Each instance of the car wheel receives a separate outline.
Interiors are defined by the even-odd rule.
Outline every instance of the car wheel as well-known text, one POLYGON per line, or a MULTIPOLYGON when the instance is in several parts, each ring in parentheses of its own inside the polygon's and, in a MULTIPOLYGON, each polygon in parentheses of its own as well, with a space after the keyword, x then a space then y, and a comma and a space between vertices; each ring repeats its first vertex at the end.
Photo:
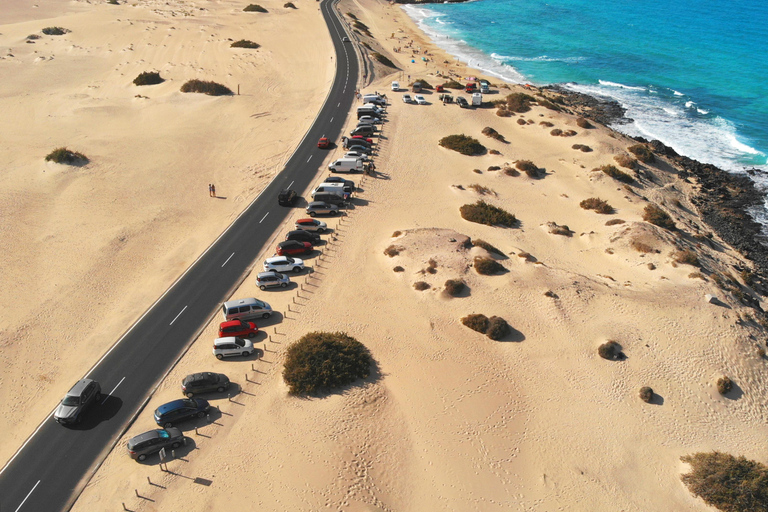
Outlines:
POLYGON ((181 445, 181 443, 179 442, 175 442, 171 445, 172 449, 176 449, 180 447, 181 445))
POLYGON ((137 458, 138 461, 143 461, 147 459, 147 455, 145 454, 140 454, 137 458))
POLYGON ((312 217, 315 217, 316 215, 316 213, 315 212, 311 212, 308 214, 312 217))
POLYGON ((287 283, 281 283, 280 287, 282 288, 286 288, 287 287, 287 283))
POLYGON ((216 354, 216 358, 220 360, 223 359, 224 356, 221 354, 216 354))
POLYGON ((192 398, 194 395, 194 393, 190 391, 191 392, 186 392, 185 395, 186 396, 189 398, 192 398))
POLYGON ((173 425, 173 423, 171 422, 167 422, 162 426, 167 429, 167 428, 171 428, 173 425))
POLYGON ((333 216, 334 216, 338 214, 338 211, 334 210, 333 210, 328 213, 333 216))
POLYGON ((261 317, 266 319, 270 317, 270 313, 264 313, 261 317))
POLYGON ((249 353, 251 352, 244 351, 243 353, 242 351, 242 356, 245 357, 251 354, 249 353))
POLYGON ((222 393, 225 391, 225 387, 221 386, 217 388, 217 392, 222 393))
POLYGON ((202 418, 206 416, 206 412, 204 411, 200 411, 197 413, 197 417, 200 418, 202 418))
MULTIPOLYGON (((293 270, 294 273, 298 273, 302 271, 302 269, 298 267, 294 267, 293 270)), ((283 284, 285 284, 284 282, 283 284)))
POLYGON ((248 334, 248 338, 252 338, 256 336, 256 333, 254 332, 252 332, 248 334))
POLYGON ((102 397, 102 394, 100 393, 96 393, 95 397, 95 401, 99 401, 102 397))
POLYGON ((322 233, 324 232, 324 228, 318 228, 317 231, 318 233, 322 233))
POLYGON ((263 291, 265 291, 266 290, 266 286, 264 285, 260 285, 260 289, 263 291))

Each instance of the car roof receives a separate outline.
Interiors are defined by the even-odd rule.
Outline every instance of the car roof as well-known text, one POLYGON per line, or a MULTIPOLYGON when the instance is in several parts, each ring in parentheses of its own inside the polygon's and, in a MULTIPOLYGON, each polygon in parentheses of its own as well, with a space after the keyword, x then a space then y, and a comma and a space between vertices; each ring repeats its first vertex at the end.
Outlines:
POLYGON ((172 401, 162 405, 157 408, 157 412, 162 415, 170 411, 176 410, 186 406, 186 405, 190 399, 178 399, 173 401, 172 401))
POLYGON ((317 207, 330 207, 330 205, 329 204, 322 201, 313 201, 308 204, 308 208, 317 207))
POLYGON ((257 274, 257 279, 266 277, 282 275, 278 272, 273 270, 272 271, 268 271, 260 272, 257 274))
MULTIPOLYGON (((299 223, 305 223, 316 224, 320 222, 322 222, 321 221, 311 218, 303 218, 296 221, 294 222, 299 223)), ((296 231, 301 231, 299 230, 293 230, 296 231)))
POLYGON ((85 388, 94 380, 90 379, 82 379, 73 385, 73 386, 67 393, 67 395, 76 396, 80 396, 85 388))

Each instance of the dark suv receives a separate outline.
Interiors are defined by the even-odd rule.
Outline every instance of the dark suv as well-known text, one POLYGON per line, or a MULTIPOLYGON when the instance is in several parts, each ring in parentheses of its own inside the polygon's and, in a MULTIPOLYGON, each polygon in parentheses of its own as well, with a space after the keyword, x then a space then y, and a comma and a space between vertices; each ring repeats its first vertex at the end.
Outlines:
POLYGON ((54 414, 55 420, 61 424, 71 424, 80 422, 83 412, 89 408, 97 401, 101 398, 101 389, 99 383, 91 379, 82 379, 75 384, 64 397, 54 414))
POLYGON ((167 429, 157 429, 140 434, 134 437, 127 442, 127 448, 131 458, 144 462, 148 455, 158 452, 164 448, 169 447, 176 450, 184 441, 184 435, 178 428, 172 427, 167 429))
POLYGON ((285 189, 279 193, 278 198, 278 204, 282 206, 293 206, 298 198, 298 194, 293 190, 289 189, 285 189))
POLYGON ((205 400, 197 398, 180 399, 162 405, 155 410, 154 417, 156 422, 160 427, 168 428, 186 420, 194 418, 202 418, 206 416, 210 409, 209 403, 205 400))
POLYGON ((314 233, 303 230, 292 230, 287 233, 285 240, 294 240, 304 242, 308 242, 314 246, 319 244, 321 240, 320 236, 314 233))
POLYGON ((196 394, 208 392, 216 392, 223 393, 230 385, 230 380, 226 375, 217 373, 207 372, 191 374, 183 379, 181 387, 183 392, 187 397, 191 397, 196 394))

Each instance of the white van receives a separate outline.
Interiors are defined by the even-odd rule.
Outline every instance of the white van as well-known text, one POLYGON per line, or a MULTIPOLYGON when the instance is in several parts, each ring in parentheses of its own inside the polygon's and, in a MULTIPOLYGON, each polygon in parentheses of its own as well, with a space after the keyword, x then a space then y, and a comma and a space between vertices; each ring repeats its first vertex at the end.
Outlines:
POLYGON ((358 158, 343 158, 331 163, 328 167, 331 172, 362 172, 364 167, 363 161, 358 158))
POLYGON ((376 94, 367 94, 363 96, 363 104, 372 104, 380 106, 385 106, 387 103, 386 99, 385 99, 380 96, 376 94))
POLYGON ((345 185, 342 183, 322 183, 312 190, 310 195, 314 198, 316 194, 321 193, 331 193, 339 195, 343 197, 347 196, 350 194, 344 190, 345 185))
POLYGON ((482 104, 482 94, 478 92, 476 92, 472 94, 472 106, 481 106, 482 104))
POLYGON ((391 84, 391 90, 396 92, 400 90, 399 82, 395 81, 394 80, 391 84))
POLYGON ((252 298, 242 299, 229 301, 224 303, 222 307, 222 312, 226 321, 235 320, 247 320, 259 317, 268 318, 272 315, 272 308, 268 303, 252 298))

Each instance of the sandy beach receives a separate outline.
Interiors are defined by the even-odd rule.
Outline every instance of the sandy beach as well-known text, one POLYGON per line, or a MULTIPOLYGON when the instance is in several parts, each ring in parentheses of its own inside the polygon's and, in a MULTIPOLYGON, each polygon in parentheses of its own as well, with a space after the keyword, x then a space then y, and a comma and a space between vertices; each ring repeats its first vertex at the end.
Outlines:
MULTIPOLYGON (((640 167, 631 186, 592 169, 611 163, 636 142, 603 126, 579 128, 576 116, 539 107, 508 117, 497 117, 495 108, 461 109, 426 91, 427 105, 405 104, 389 82, 423 78, 436 86, 447 76, 478 76, 432 45, 397 6, 374 0, 341 0, 339 13, 351 13, 370 28, 371 38, 356 33, 352 39, 386 55, 402 69, 389 74, 378 64, 362 91, 386 91, 390 103, 379 141, 375 176, 353 175, 359 189, 345 217, 325 219, 332 228, 318 254, 306 260, 315 272, 290 291, 260 291, 250 274, 232 297, 262 297, 283 315, 254 338, 264 357, 218 362, 210 352, 222 316, 217 315, 166 379, 83 491, 73 510, 195 511, 248 510, 587 510, 591 511, 712 510, 683 486, 681 455, 716 449, 760 461, 768 460, 768 362, 757 354, 766 337, 754 311, 716 284, 718 279, 741 281, 737 270, 750 264, 705 228, 689 199, 696 180, 680 179, 664 159, 640 167), (344 331, 370 348, 377 369, 367 381, 321 397, 292 398, 281 376, 286 347, 309 331, 344 331), (181 378, 196 371, 225 372, 236 384, 234 397, 214 396, 211 421, 183 426, 189 440, 163 472, 155 456, 140 464, 125 454, 126 439, 155 427, 151 411, 179 395, 181 378), (507 229, 462 220, 459 207, 481 199, 515 214, 519 224, 507 229), (462 325, 461 318, 473 313, 503 317, 514 330, 497 342, 462 325), (442 137, 462 133, 476 138, 492 152, 468 157, 437 145, 442 137), (679 229, 670 231, 642 221, 648 204, 663 206, 679 229), (480 276, 473 266, 475 256, 493 257, 505 272, 480 276), (610 339, 620 343, 625 360, 600 359, 596 348, 610 339), (525 159, 544 171, 538 178, 504 170, 525 159), (603 215, 579 206, 588 197, 607 201, 614 213, 603 215), (463 279, 468 290, 453 299, 443 292, 447 279, 463 279), (721 397, 714 383, 727 374, 738 389, 721 397), (674 261, 682 249, 696 252, 700 267, 674 261), (428 60, 393 50, 411 42, 428 60), (463 242, 468 239, 489 242, 501 255, 463 242), (650 404, 637 398, 643 385, 657 393, 650 404), (481 134, 486 126, 497 130, 505 142, 481 134), (553 234, 550 223, 568 227, 568 236, 553 234), (575 130, 572 137, 551 136, 551 129, 575 130)), ((19 1, 1 21, 0 70, 15 77, 0 83, 0 109, 15 120, 0 127, 4 184, 0 199, 3 239, 0 402, 5 408, 0 456, 5 461, 53 408, 73 380, 84 373, 264 187, 293 151, 322 104, 333 74, 332 43, 314 2, 289 11, 276 2, 260 19, 233 2, 139 2, 115 5, 74 2, 31 10, 19 1), (191 77, 219 81, 242 94, 217 98, 179 93, 179 86, 191 77), (85 153, 92 162, 75 168, 44 162, 47 152, 61 145, 85 153), (159 70, 165 83, 137 88, 130 81, 146 70, 159 70), (72 33, 24 43, 26 37, 48 26, 67 27, 72 33), (239 38, 263 45, 252 51, 229 48, 239 38), (221 199, 209 198, 204 188, 213 181, 221 199), (45 315, 34 310, 41 297, 45 315)), ((523 89, 490 79, 496 100, 523 89)), ((315 181, 323 181, 326 164, 342 152, 331 150, 315 181)), ((298 208, 283 229, 307 215, 298 208)), ((266 246, 257 261, 274 253, 266 246)))

